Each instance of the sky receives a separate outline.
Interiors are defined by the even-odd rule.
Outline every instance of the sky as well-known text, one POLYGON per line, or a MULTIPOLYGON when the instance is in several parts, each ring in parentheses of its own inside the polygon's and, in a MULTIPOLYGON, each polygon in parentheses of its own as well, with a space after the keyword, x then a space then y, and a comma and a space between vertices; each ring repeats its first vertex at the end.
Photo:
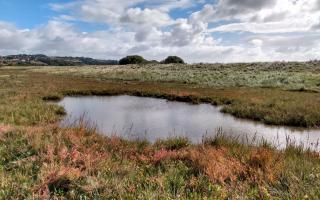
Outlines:
POLYGON ((128 55, 141 55, 150 60, 161 60, 170 55, 178 55, 190 63, 203 62, 245 62, 268 61, 302 61, 320 59, 320 0, 0 0, 0 55, 23 54, 45 54, 51 56, 82 56, 103 59, 118 59, 128 55))

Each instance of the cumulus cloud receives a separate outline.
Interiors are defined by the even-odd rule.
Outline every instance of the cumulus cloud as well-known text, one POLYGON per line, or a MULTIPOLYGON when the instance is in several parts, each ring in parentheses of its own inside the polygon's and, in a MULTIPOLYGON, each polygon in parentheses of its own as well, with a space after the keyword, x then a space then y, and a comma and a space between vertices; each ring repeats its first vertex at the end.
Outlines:
POLYGON ((131 8, 126 11, 126 13, 120 18, 120 22, 125 23, 137 25, 144 25, 163 26, 168 25, 173 22, 172 21, 168 14, 162 12, 158 10, 150 9, 147 8, 143 10, 140 8, 131 8))
POLYGON ((181 56, 189 62, 240 62, 283 60, 306 60, 320 58, 320 0, 220 0, 214 3, 206 0, 156 0, 152 1, 142 0, 78 0, 62 4, 50 4, 51 9, 58 13, 47 24, 31 29, 21 29, 9 22, 0 22, 0 54, 27 53, 42 53, 50 55, 87 56, 97 58, 109 58, 116 59, 129 54, 140 54, 149 59, 156 59, 160 60, 169 55, 176 55, 181 56), (79 30, 78 22, 106 24, 108 28, 104 30, 85 32, 79 30), (185 14, 173 17, 173 13, 177 12, 185 14), (241 35, 239 33, 250 33, 241 35))
POLYGON ((288 36, 275 36, 271 37, 267 36, 259 36, 257 40, 261 40, 263 43, 263 50, 268 57, 273 56, 275 60, 300 60, 298 61, 305 60, 307 56, 309 60, 310 59, 319 59, 320 55, 320 45, 318 45, 320 41, 320 34, 308 34, 306 35, 298 35, 288 36))
POLYGON ((217 6, 217 10, 214 14, 219 18, 232 18, 243 15, 246 15, 251 12, 256 12, 262 10, 262 9, 271 8, 275 7, 276 0, 267 0, 269 1, 263 0, 221 0, 217 6))
POLYGON ((263 32, 287 32, 308 31, 313 28, 318 24, 320 16, 319 0, 272 0, 268 1, 260 0, 221 0, 216 4, 206 4, 203 9, 197 12, 193 13, 192 17, 196 20, 200 20, 206 22, 218 22, 222 20, 227 20, 231 23, 225 23, 220 26, 213 28, 212 31, 228 32, 239 31, 246 31, 258 33, 263 32))
POLYGON ((202 10, 194 13, 193 18, 204 21, 218 21, 224 19, 224 20, 239 19, 250 16, 252 17, 254 14, 264 9, 269 9, 275 7, 276 5, 277 0, 267 0, 269 1, 263 0, 221 0, 216 4, 206 4, 202 10))
POLYGON ((112 58, 126 53, 127 49, 131 48, 131 44, 134 39, 134 33, 128 32, 123 32, 101 31, 90 33, 79 32, 70 24, 57 21, 49 21, 47 25, 31 30, 21 30, 9 23, 0 23, 0 47, 1 45, 0 54, 35 53, 44 53, 50 55, 67 55, 71 56, 84 55, 103 58, 109 57, 112 58))

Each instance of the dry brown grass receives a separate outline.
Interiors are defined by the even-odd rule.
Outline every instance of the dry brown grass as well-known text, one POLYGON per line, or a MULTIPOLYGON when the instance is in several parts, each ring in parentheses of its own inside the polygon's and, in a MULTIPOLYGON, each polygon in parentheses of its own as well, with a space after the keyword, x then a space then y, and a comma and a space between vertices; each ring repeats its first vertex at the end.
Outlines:
MULTIPOLYGON (((38 150, 38 155, 30 157, 24 160, 20 160, 19 162, 26 162, 31 159, 38 162, 42 163, 38 176, 39 176, 39 183, 34 186, 34 196, 43 199, 49 199, 55 190, 61 190, 66 192, 70 190, 74 187, 80 187, 71 183, 73 183, 84 178, 92 176, 98 172, 102 164, 110 158, 110 153, 101 150, 100 146, 103 144, 102 137, 95 134, 89 134, 87 130, 83 127, 75 129, 59 129, 55 128, 55 124, 47 127, 38 126, 36 127, 29 127, 25 128, 30 144, 33 148, 38 150), (48 133, 55 134, 50 136, 49 137, 48 133), (55 131, 51 132, 53 128, 55 131)), ((89 185, 82 185, 83 189, 92 190, 89 185)))
MULTIPOLYGON (((31 189, 34 198, 46 199, 59 198, 59 195, 67 194, 70 199, 75 192, 88 195, 94 195, 98 190, 106 194, 113 191, 125 192, 142 192, 148 182, 151 188, 156 187, 163 192, 168 192, 168 186, 175 195, 176 188, 181 186, 198 191, 200 196, 206 196, 210 185, 218 186, 219 197, 240 199, 247 195, 264 200, 284 177, 290 180, 291 176, 295 177, 296 182, 302 180, 298 177, 300 173, 316 174, 317 170, 311 165, 317 163, 320 155, 313 153, 303 153, 304 161, 299 155, 262 147, 245 147, 241 145, 228 146, 228 143, 222 144, 218 147, 207 144, 199 145, 185 145, 180 148, 171 150, 165 148, 165 142, 161 145, 127 141, 116 137, 105 138, 96 134, 82 126, 75 128, 58 128, 55 124, 45 127, 41 126, 21 128, 27 143, 35 153, 9 163, 10 169, 33 165, 39 165, 34 184, 31 189), (313 170, 303 172, 300 168, 296 169, 291 159, 299 159, 295 162, 313 161, 305 170, 313 170)), ((0 176, 6 182, 14 181, 0 172, 0 176)))
POLYGON ((247 162, 249 166, 249 170, 250 178, 257 182, 262 183, 260 182, 266 181, 272 183, 278 179, 280 174, 284 169, 284 155, 277 152, 273 150, 263 148, 259 148, 257 149, 253 149, 251 152, 249 160, 247 162))
POLYGON ((196 166, 204 172, 209 178, 213 183, 223 183, 227 182, 231 183, 235 181, 240 177, 244 176, 246 172, 246 166, 238 160, 228 155, 228 150, 224 148, 217 149, 209 147, 192 149, 189 150, 189 155, 187 156, 193 163, 196 166))
MULTIPOLYGON (((279 175, 284 171, 285 162, 284 154, 272 149, 260 148, 252 148, 245 154, 240 157, 230 154, 230 149, 223 147, 216 148, 205 145, 206 146, 195 147, 191 146, 177 150, 170 150, 162 149, 158 150, 146 149, 141 153, 135 152, 131 148, 131 157, 129 158, 145 163, 151 163, 154 165, 158 165, 164 162, 177 160, 181 160, 190 164, 196 169, 201 171, 208 176, 212 183, 229 184, 233 185, 240 181, 247 181, 256 184, 263 185, 265 182, 272 183, 279 179, 279 175)), ((239 146, 239 151, 241 150, 239 146)))

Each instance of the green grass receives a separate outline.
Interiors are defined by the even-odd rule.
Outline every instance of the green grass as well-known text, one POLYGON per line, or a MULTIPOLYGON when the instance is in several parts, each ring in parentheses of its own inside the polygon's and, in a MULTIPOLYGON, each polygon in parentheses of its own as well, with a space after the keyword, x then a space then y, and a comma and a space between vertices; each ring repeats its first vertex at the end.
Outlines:
POLYGON ((148 96, 159 97, 173 100, 186 101, 195 103, 204 102, 208 102, 217 105, 223 105, 223 112, 229 113, 237 117, 250 119, 262 122, 266 124, 295 126, 302 127, 320 127, 320 96, 318 92, 320 91, 320 67, 318 63, 306 62, 297 63, 293 62, 289 63, 279 62, 280 63, 216 64, 172 65, 161 65, 157 64, 145 65, 109 66, 61 67, 40 67, 22 68, 29 72, 39 72, 62 77, 70 77, 94 80, 98 82, 118 82, 123 83, 124 88, 126 84, 131 86, 137 83, 141 83, 141 87, 130 88, 125 92, 123 88, 110 91, 110 89, 93 89, 91 88, 86 91, 82 89, 76 90, 64 91, 63 95, 108 95, 114 93, 126 93, 139 96, 148 96), (152 90, 157 83, 161 83, 162 87, 166 86, 166 90, 162 89, 158 89, 152 90), (142 86, 146 83, 154 83, 154 86, 142 86))
POLYGON ((59 100, 66 95, 110 95, 127 94, 139 96, 147 96, 194 103, 204 102, 223 106, 223 111, 239 117, 257 120, 270 124, 282 124, 298 126, 315 127, 320 126, 320 98, 317 85, 319 67, 308 63, 270 64, 261 64, 216 65, 172 66, 168 65, 111 67, 103 67, 91 68, 87 67, 73 68, 4 67, 0 68, 0 199, 181 199, 320 199, 320 159, 318 153, 288 144, 286 149, 278 150, 262 140, 261 145, 255 146, 241 144, 235 139, 220 134, 216 137, 207 139, 200 145, 191 144, 186 138, 171 138, 151 144, 145 141, 129 141, 114 137, 109 138, 100 136, 93 127, 83 124, 73 128, 60 128, 57 123, 65 113, 63 108, 45 101, 59 100), (287 77, 280 85, 273 78, 287 77), (259 78, 252 78, 253 74, 259 78))
POLYGON ((202 87, 254 87, 277 88, 283 88, 291 90, 310 90, 319 91, 320 87, 320 67, 318 63, 254 63, 240 64, 206 64, 184 65, 161 65, 157 64, 145 65, 136 65, 97 67, 92 66, 82 67, 56 67, 34 68, 30 71, 50 73, 60 75, 65 75, 104 80, 141 81, 164 82, 169 82, 190 84, 202 87))

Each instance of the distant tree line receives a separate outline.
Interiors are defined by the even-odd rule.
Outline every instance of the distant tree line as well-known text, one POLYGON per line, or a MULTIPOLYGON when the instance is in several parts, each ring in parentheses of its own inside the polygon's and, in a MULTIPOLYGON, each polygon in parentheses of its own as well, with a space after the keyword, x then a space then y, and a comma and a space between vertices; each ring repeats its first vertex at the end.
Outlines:
POLYGON ((26 66, 30 66, 28 65, 37 66, 70 66, 89 65, 117 65, 119 61, 115 60, 102 60, 90 58, 82 57, 55 57, 47 56, 42 54, 30 55, 24 54, 21 54, 17 55, 12 55, 0 57, 0 65, 5 65, 26 66))
POLYGON ((127 56, 119 60, 119 64, 121 65, 136 64, 148 64, 152 63, 159 64, 183 64, 185 63, 183 59, 177 56, 169 56, 161 62, 154 60, 149 61, 145 59, 141 56, 137 55, 130 55, 132 56, 127 56))
POLYGON ((84 57, 56 57, 48 56, 41 54, 30 55, 24 54, 20 54, 18 55, 0 56, 0 65, 26 66, 70 66, 93 65, 114 65, 121 64, 119 65, 138 64, 183 64, 185 63, 183 59, 177 56, 169 56, 165 59, 161 61, 153 60, 147 60, 141 56, 137 55, 126 56, 118 61, 116 60, 102 60, 84 57))

